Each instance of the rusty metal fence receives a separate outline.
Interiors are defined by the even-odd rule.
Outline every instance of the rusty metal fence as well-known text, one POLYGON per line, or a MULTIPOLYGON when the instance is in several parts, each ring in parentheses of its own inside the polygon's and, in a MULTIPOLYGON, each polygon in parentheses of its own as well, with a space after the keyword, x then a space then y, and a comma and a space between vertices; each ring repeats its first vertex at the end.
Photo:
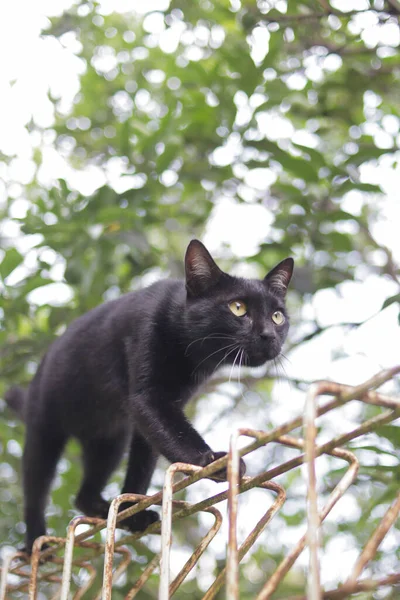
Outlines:
POLYGON ((222 514, 214 505, 228 499, 228 536, 226 565, 203 596, 203 600, 212 600, 225 586, 225 597, 230 600, 240 599, 239 580, 240 562, 285 502, 286 492, 272 479, 306 463, 307 491, 307 532, 295 545, 265 582, 257 596, 257 600, 266 600, 279 593, 279 585, 307 545, 309 550, 308 582, 303 594, 289 600, 339 600, 364 591, 371 592, 383 586, 392 586, 400 591, 400 573, 391 573, 372 579, 362 577, 365 566, 373 560, 380 544, 398 517, 400 510, 400 493, 389 508, 361 552, 348 579, 339 588, 327 591, 321 587, 319 561, 321 524, 355 479, 359 466, 356 455, 340 446, 400 417, 400 399, 377 393, 376 389, 400 372, 398 367, 383 371, 361 385, 353 387, 325 381, 313 384, 308 390, 304 414, 269 432, 241 428, 231 436, 229 455, 204 468, 182 463, 172 464, 166 473, 163 491, 150 496, 123 494, 112 501, 107 521, 81 516, 75 518, 69 523, 66 538, 44 536, 36 540, 30 562, 22 552, 9 556, 3 563, 0 590, 0 600, 17 597, 37 598, 40 586, 53 581, 53 598, 61 600, 86 598, 108 600, 112 598, 114 585, 126 570, 133 557, 126 544, 149 534, 161 535, 161 551, 153 556, 125 596, 125 600, 137 598, 153 573, 159 572, 159 600, 167 600, 174 595, 214 538, 222 523, 222 514), (214 522, 178 574, 170 581, 170 560, 173 522, 203 511, 212 515, 214 522), (379 414, 363 422, 357 427, 322 444, 317 443, 316 419, 353 400, 382 408, 379 414), (276 498, 246 539, 238 546, 237 531, 238 495, 248 493, 255 488, 270 490, 276 498), (239 458, 271 442, 299 450, 298 456, 253 477, 243 477, 239 483, 239 458), (323 508, 318 510, 315 463, 322 454, 330 455, 342 460, 347 466, 344 474, 330 494, 323 508), (222 468, 227 462, 229 489, 195 503, 174 500, 174 494, 222 468), (118 523, 128 516, 154 505, 162 505, 162 523, 154 523, 144 532, 116 539, 115 531, 118 523), (102 584, 100 592, 94 591, 94 583, 99 575, 94 564, 99 555, 104 555, 102 584), (84 585, 71 584, 72 575, 76 569, 86 570, 84 585), (94 542, 93 538, 100 530, 106 530, 105 543, 94 542), (131 500, 138 503, 119 513, 120 504, 131 500), (303 425, 304 439, 289 434, 303 425), (238 440, 244 436, 250 442, 239 450, 238 440), (86 531, 77 534, 77 526, 87 525, 86 531), (174 483, 176 473, 183 473, 185 477, 174 483), (319 402, 320 396, 332 396, 331 400, 319 402))

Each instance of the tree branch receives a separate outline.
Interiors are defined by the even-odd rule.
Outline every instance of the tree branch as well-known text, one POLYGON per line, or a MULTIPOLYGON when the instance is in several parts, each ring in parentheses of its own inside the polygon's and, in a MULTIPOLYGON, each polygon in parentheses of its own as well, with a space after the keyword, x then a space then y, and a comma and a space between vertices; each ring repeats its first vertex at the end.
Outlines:
POLYGON ((394 10, 396 14, 400 14, 400 4, 399 0, 387 0, 387 1, 394 10))
POLYGON ((393 255, 390 249, 386 246, 382 244, 377 242, 366 225, 360 223, 360 227, 363 232, 366 236, 368 240, 375 248, 383 251, 386 256, 386 274, 390 276, 395 283, 400 287, 400 281, 399 277, 400 269, 394 260, 393 255))
POLYGON ((319 2, 321 5, 324 11, 329 13, 332 7, 330 5, 328 0, 319 0, 319 2))
POLYGON ((292 344, 288 349, 288 351, 299 346, 305 342, 309 341, 313 339, 322 333, 334 327, 347 327, 351 329, 356 328, 362 325, 365 321, 360 322, 345 322, 333 323, 324 327, 322 327, 316 324, 316 329, 311 333, 306 335, 292 344))
POLYGON ((331 15, 336 16, 339 18, 349 18, 356 15, 371 12, 378 14, 380 18, 385 17, 390 19, 391 14, 384 10, 378 10, 369 8, 360 10, 352 10, 345 12, 329 7, 330 8, 322 12, 291 14, 282 14, 275 16, 268 17, 268 14, 262 18, 265 22, 271 22, 283 23, 290 22, 299 22, 311 20, 318 20, 331 15))

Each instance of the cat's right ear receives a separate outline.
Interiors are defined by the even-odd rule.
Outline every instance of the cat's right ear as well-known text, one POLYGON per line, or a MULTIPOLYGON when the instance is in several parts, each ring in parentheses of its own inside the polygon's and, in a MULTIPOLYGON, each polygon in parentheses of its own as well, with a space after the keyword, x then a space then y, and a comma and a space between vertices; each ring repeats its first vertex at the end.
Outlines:
POLYGON ((286 294, 288 286, 292 276, 294 267, 294 263, 293 258, 290 257, 283 260, 268 273, 264 280, 276 293, 284 297, 286 294))
POLYGON ((200 241, 195 239, 190 242, 187 248, 185 258, 186 287, 187 291, 190 296, 198 296, 217 284, 223 273, 216 264, 208 251, 200 241))

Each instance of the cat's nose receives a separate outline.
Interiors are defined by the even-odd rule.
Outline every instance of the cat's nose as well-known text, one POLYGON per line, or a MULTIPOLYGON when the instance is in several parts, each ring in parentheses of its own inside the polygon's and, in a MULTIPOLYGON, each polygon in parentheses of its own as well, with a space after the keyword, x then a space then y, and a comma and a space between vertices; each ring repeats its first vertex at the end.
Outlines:
POLYGON ((275 337, 275 335, 273 331, 270 327, 264 327, 262 331, 260 333, 260 337, 264 340, 268 341, 272 341, 275 337))

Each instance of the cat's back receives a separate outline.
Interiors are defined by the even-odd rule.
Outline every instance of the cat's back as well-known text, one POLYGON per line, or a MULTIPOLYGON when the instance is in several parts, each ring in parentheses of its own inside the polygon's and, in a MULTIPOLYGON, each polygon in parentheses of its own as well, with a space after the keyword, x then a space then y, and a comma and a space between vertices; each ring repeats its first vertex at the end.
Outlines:
POLYGON ((177 280, 162 280, 146 288, 126 294, 117 299, 109 301, 89 311, 72 322, 63 334, 53 342, 43 360, 31 385, 29 402, 31 411, 44 410, 51 419, 61 420, 69 431, 79 436, 81 427, 86 431, 88 421, 94 430, 109 429, 114 421, 119 423, 129 416, 126 402, 128 387, 128 362, 139 365, 146 362, 147 348, 151 345, 155 327, 165 311, 179 304, 184 296, 184 283, 177 280))
POLYGON ((122 356, 127 339, 131 349, 137 349, 144 353, 147 340, 151 337, 155 324, 162 314, 181 302, 184 295, 184 283, 179 280, 161 280, 143 289, 131 292, 96 307, 79 317, 70 324, 62 335, 53 342, 46 355, 42 370, 54 379, 65 375, 71 378, 78 376, 85 370, 91 371, 90 376, 97 372, 97 378, 101 378, 101 373, 109 373, 117 362, 123 360, 122 356))

